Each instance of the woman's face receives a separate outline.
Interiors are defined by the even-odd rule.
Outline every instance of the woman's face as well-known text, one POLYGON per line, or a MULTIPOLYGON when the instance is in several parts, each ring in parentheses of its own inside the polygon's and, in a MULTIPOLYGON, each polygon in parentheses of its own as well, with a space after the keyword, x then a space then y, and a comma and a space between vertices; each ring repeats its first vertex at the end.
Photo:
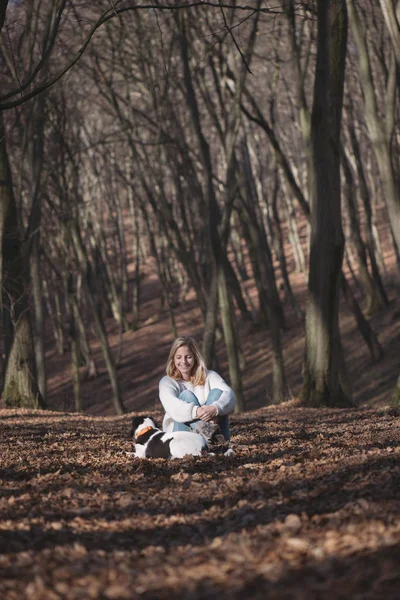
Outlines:
POLYGON ((188 346, 179 347, 174 356, 174 364, 181 374, 183 380, 189 380, 191 376, 193 367, 195 363, 195 359, 193 354, 188 346))

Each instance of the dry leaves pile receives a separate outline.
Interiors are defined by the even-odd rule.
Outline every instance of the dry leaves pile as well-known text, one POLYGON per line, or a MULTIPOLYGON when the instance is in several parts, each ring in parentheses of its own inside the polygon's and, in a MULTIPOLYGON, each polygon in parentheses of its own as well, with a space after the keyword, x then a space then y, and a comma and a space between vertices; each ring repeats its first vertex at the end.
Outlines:
POLYGON ((99 418, 52 412, 0 411, 0 598, 6 600, 113 599, 249 599, 264 598, 284 600, 291 598, 395 599, 400 597, 400 417, 392 410, 309 410, 282 406, 233 417, 233 457, 213 456, 173 461, 136 459, 125 454, 133 449, 127 436, 130 416, 99 418))

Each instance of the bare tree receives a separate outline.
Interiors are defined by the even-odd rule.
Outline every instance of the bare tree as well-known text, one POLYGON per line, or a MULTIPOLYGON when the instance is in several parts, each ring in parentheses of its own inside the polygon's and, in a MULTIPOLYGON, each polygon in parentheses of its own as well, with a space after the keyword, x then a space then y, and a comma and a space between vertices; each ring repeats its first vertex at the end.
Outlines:
POLYGON ((318 25, 317 58, 311 128, 312 191, 311 202, 311 240, 306 327, 306 351, 304 369, 304 383, 301 400, 308 406, 351 406, 350 392, 347 386, 338 322, 338 301, 344 243, 341 221, 340 159, 340 132, 344 82, 347 35, 347 18, 345 0, 318 0, 318 25))
POLYGON ((387 79, 385 110, 385 118, 382 119, 379 111, 372 72, 370 56, 358 10, 355 3, 351 0, 347 0, 350 27, 353 39, 357 48, 359 68, 359 74, 362 87, 365 105, 365 117, 371 140, 374 149, 384 191, 394 240, 398 251, 400 251, 400 195, 395 174, 391 149, 391 143, 394 130, 396 106, 396 81, 397 71, 395 58, 392 56, 387 79))
POLYGON ((399 0, 379 0, 385 21, 387 27, 392 41, 397 63, 400 69, 400 4, 399 0))
POLYGON ((37 383, 36 370, 29 305, 29 264, 20 235, 16 201, 14 194, 11 171, 8 158, 3 119, 3 115, 0 110, 0 236, 1 258, 1 277, 0 282, 5 348, 5 369, 4 386, 2 395, 7 406, 44 407, 37 383))

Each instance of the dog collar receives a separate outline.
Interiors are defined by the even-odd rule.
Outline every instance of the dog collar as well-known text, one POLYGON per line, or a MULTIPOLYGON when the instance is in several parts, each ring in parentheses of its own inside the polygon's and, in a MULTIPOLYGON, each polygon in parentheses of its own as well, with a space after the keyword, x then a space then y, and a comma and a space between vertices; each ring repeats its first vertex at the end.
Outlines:
POLYGON ((148 426, 143 429, 136 435, 136 439, 138 438, 150 430, 154 428, 152 426, 148 426))

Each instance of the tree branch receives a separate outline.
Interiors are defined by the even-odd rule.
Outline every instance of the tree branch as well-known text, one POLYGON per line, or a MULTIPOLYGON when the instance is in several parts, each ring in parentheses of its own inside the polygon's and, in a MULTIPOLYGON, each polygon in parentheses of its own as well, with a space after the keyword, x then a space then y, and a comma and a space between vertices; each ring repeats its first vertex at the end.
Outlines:
MULTIPOLYGON (((84 53, 97 29, 102 25, 111 19, 124 13, 135 10, 172 10, 187 9, 200 6, 215 8, 219 10, 224 8, 245 11, 257 12, 271 14, 279 14, 283 12, 281 9, 263 8, 246 5, 232 5, 220 2, 205 1, 203 0, 193 2, 162 5, 153 3, 117 8, 123 0, 116 0, 111 9, 106 10, 95 24, 91 28, 85 41, 68 64, 57 73, 56 75, 29 92, 17 99, 8 101, 4 101, 14 95, 21 94, 32 81, 32 76, 29 77, 27 82, 17 89, 0 98, 0 110, 7 110, 16 107, 33 98, 50 87, 62 78, 79 60, 84 53)), ((36 77, 39 68, 36 67, 34 71, 36 77)), ((3 8, 2 4, 0 4, 0 15, 3 8)), ((43 59, 39 64, 43 64, 43 59)))

